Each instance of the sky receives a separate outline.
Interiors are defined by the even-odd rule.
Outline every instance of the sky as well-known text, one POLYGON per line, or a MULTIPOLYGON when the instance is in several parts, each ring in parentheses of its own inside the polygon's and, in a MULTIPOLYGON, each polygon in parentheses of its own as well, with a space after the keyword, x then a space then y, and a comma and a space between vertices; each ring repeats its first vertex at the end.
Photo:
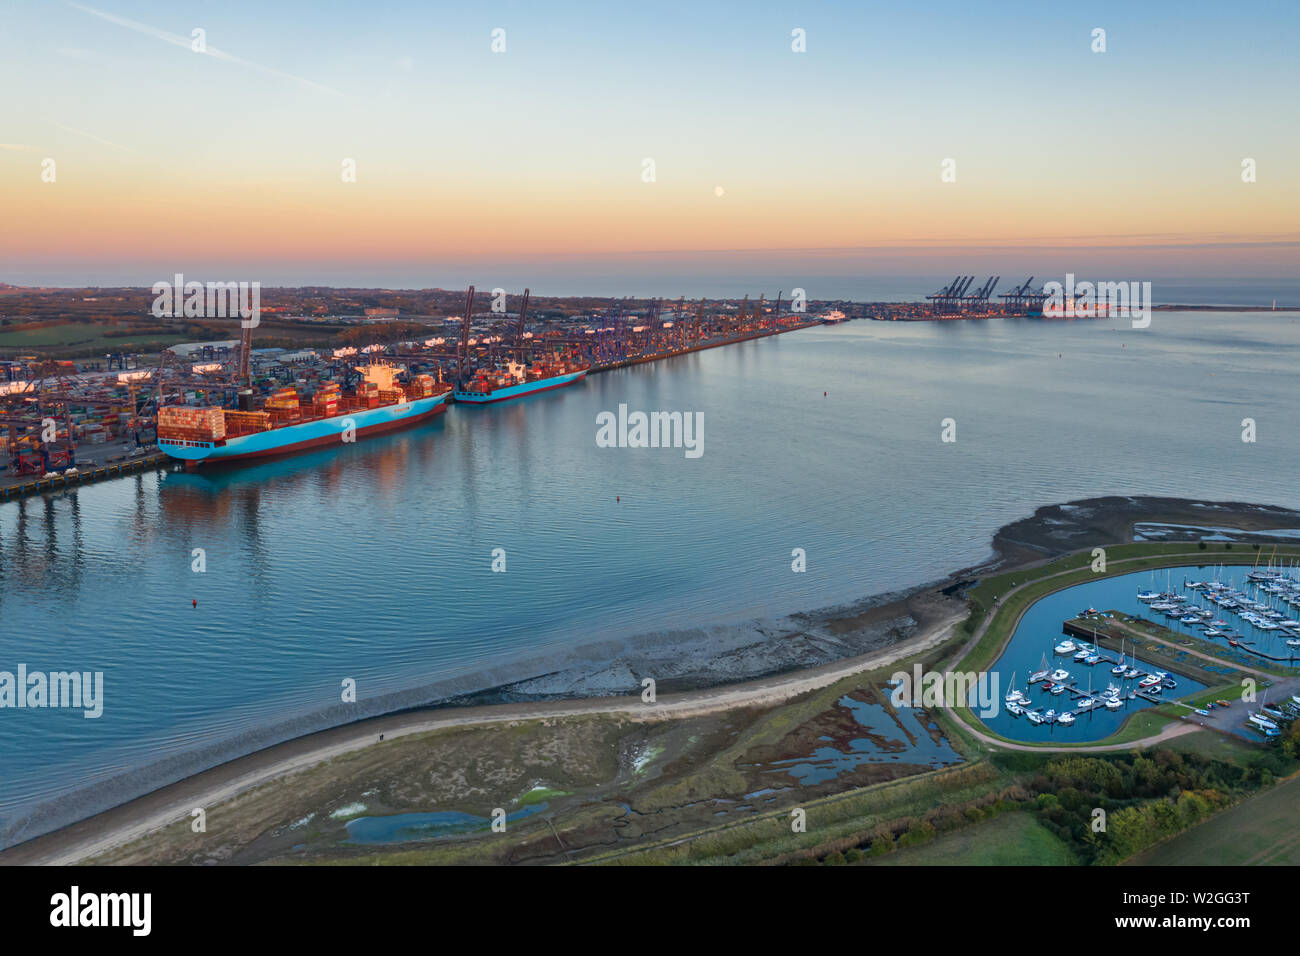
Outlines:
POLYGON ((148 284, 174 274, 279 284, 434 286, 598 279, 779 269, 796 274, 924 275, 965 272, 1242 277, 1300 275, 1299 3, 1095 3, 322 3, 5 0, 0 7, 0 281, 27 284, 148 284), (1255 182, 1243 182, 1243 161, 1254 160, 1255 182), (1105 30, 1105 52, 1094 52, 1096 28, 1105 30))

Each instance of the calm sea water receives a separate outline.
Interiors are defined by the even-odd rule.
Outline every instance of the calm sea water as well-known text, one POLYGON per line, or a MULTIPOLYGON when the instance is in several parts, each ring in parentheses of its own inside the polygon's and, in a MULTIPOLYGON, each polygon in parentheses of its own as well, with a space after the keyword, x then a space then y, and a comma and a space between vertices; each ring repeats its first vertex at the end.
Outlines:
POLYGON ((0 669, 104 671, 106 708, 97 721, 73 711, 0 710, 0 841, 9 842, 50 822, 14 829, 30 808, 56 794, 93 784, 120 800, 181 772, 179 762, 110 790, 102 784, 121 772, 225 739, 253 746, 252 730, 298 718, 301 729, 347 718, 339 703, 341 680, 356 679, 360 698, 482 672, 590 639, 730 622, 820 607, 931 580, 987 557, 995 528, 1046 503, 1102 494, 1176 495, 1300 506, 1294 382, 1300 327, 1291 315, 1156 315, 1147 331, 1108 322, 855 323, 818 328, 601 375, 574 387, 487 409, 460 407, 416 430, 225 473, 133 477, 50 498, 0 505, 0 669), (622 403, 634 410, 695 410, 704 414, 704 455, 692 461, 679 449, 597 448, 596 415, 622 403), (791 549, 806 549, 808 572, 791 573, 791 549), (941 420, 957 420, 957 443, 940 442, 941 420), (1256 419, 1258 442, 1242 443, 1242 419, 1256 419), (506 549, 507 573, 490 571, 495 548, 506 549), (206 573, 190 570, 195 547, 206 552, 206 573))

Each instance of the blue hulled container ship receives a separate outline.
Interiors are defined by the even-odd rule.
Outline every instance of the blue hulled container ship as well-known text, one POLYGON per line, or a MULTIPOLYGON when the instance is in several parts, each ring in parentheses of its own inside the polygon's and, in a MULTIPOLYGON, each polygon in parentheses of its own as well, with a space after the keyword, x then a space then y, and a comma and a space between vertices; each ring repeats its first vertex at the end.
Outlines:
POLYGON ((463 385, 454 390, 455 401, 473 404, 493 403, 571 384, 584 378, 590 366, 557 361, 535 362, 531 366, 510 362, 505 369, 481 371, 463 385))
POLYGON ((452 388, 425 375, 415 376, 408 385, 396 381, 397 370, 387 365, 375 364, 360 369, 364 379, 353 394, 344 395, 336 384, 328 384, 304 404, 293 389, 282 389, 267 398, 262 409, 237 411, 215 407, 165 406, 158 415, 158 443, 160 450, 192 467, 207 462, 228 462, 290 454, 334 443, 345 442, 414 425, 444 411, 452 388))

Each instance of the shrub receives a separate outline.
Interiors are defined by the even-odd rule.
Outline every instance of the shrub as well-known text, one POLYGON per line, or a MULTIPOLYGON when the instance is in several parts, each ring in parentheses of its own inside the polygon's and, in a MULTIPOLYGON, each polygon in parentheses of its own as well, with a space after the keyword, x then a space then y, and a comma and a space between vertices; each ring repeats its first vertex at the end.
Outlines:
POLYGON ((919 821, 910 828, 898 841, 898 847, 904 847, 918 845, 925 843, 934 838, 936 831, 935 827, 927 821, 919 821))

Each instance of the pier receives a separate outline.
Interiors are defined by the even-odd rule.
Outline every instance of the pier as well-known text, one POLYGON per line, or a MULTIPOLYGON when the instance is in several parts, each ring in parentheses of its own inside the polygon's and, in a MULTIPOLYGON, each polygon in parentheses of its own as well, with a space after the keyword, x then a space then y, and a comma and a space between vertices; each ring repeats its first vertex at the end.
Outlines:
MULTIPOLYGON (((1172 645, 1176 639, 1179 643, 1188 639, 1196 643, 1192 646, 1203 647, 1202 653, 1213 651, 1226 654, 1241 653, 1275 663, 1284 668, 1296 666, 1297 655, 1277 656, 1267 654, 1241 641, 1236 647, 1224 647, 1207 638, 1175 631, 1149 619, 1125 614, 1121 620, 1117 611, 1107 611, 1116 617, 1107 620, 1109 624, 1127 632, 1129 636, 1153 639, 1172 645), (1156 629, 1162 636, 1147 635, 1132 628, 1133 623, 1156 629)), ((1075 638, 1080 638, 1101 647, 1100 641, 1108 639, 1115 643, 1115 637, 1067 621, 1063 625, 1063 633, 1075 638)), ((1240 664, 1231 657, 1219 657, 1224 664, 1240 664)))
POLYGON ((65 472, 37 478, 32 477, 24 478, 20 477, 0 483, 0 502, 15 500, 33 495, 62 490, 113 478, 160 468, 168 468, 173 459, 162 453, 155 452, 137 457, 93 467, 71 473, 65 472))

